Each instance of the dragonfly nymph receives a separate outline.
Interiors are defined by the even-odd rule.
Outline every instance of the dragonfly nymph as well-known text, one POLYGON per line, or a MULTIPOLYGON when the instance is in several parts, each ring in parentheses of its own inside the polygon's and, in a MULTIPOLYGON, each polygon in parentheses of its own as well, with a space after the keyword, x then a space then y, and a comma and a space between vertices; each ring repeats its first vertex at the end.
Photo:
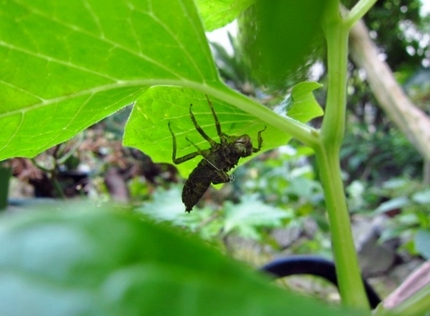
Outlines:
POLYGON ((192 104, 190 104, 189 113, 194 126, 200 135, 210 144, 210 148, 202 150, 195 144, 187 138, 186 139, 198 150, 179 158, 175 157, 177 148, 176 139, 169 121, 168 126, 172 136, 173 142, 173 148, 172 159, 175 164, 180 164, 201 155, 203 158, 189 176, 183 187, 182 196, 182 200, 186 208, 185 211, 189 213, 209 187, 211 183, 216 184, 231 182, 233 178, 227 172, 236 166, 240 158, 247 157, 261 150, 263 141, 261 134, 266 128, 266 127, 258 132, 258 146, 255 148, 249 135, 245 134, 238 136, 230 136, 222 132, 220 123, 212 104, 207 95, 205 95, 214 119, 216 128, 221 143, 216 142, 208 136, 198 124, 192 110, 192 104))

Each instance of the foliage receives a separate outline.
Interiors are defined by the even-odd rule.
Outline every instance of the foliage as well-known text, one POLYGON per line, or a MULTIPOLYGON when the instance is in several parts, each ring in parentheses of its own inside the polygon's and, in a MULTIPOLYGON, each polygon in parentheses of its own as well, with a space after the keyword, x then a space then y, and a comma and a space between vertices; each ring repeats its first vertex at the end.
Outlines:
POLYGON ((204 201, 196 211, 189 214, 184 214, 182 205, 177 204, 180 199, 182 185, 175 184, 164 188, 157 188, 148 201, 137 210, 159 222, 168 222, 180 227, 185 227, 208 241, 216 242, 224 248, 230 249, 227 237, 238 237, 258 241, 262 247, 270 246, 273 252, 284 248, 286 240, 279 241, 272 236, 273 229, 286 227, 297 230, 305 231, 310 222, 309 217, 312 223, 316 223, 317 227, 312 228, 312 235, 304 235, 300 238, 289 240, 288 250, 294 253, 318 253, 330 257, 330 245, 328 233, 328 223, 324 214, 323 195, 321 185, 316 181, 313 169, 308 165, 307 157, 313 153, 306 147, 295 149, 289 146, 263 155, 236 169, 234 173, 235 181, 224 186, 219 190, 212 189, 205 194, 204 201), (219 204, 220 196, 224 203, 219 204))
POLYGON ((348 176, 349 181, 354 179, 367 182, 371 184, 379 185, 386 180, 390 178, 403 175, 404 176, 419 177, 422 173, 422 165, 423 161, 411 144, 407 140, 405 136, 387 122, 381 122, 381 125, 368 124, 364 122, 368 119, 363 118, 363 122, 356 122, 347 127, 348 132, 341 150, 342 167, 348 176))
MULTIPOLYGON (((378 105, 366 80, 366 74, 351 63, 349 69, 348 92, 348 119, 347 131, 342 151, 342 167, 349 177, 349 181, 358 178, 363 181, 370 181, 369 185, 379 185, 390 177, 400 176, 403 172, 408 176, 419 176, 422 171, 423 159, 386 116, 378 105)), ((370 35, 377 45, 395 75, 415 104, 425 110, 426 89, 421 82, 416 80, 426 71, 421 68, 428 63, 427 25, 419 13, 421 1, 390 0, 382 2, 376 2, 373 8, 364 17, 364 21, 371 31, 370 35), (417 82, 420 87, 420 96, 416 95, 417 82), (396 15, 396 19, 389 18, 396 15)), ((352 2, 346 1, 347 5, 352 2)))
POLYGON ((428 245, 430 241, 428 233, 430 229, 430 191, 427 186, 405 178, 397 178, 384 182, 380 188, 373 188, 367 193, 369 196, 376 195, 386 200, 377 207, 374 213, 379 214, 383 213, 388 214, 395 213, 393 217, 388 223, 387 227, 382 233, 381 239, 384 240, 395 237, 401 237, 403 243, 402 247, 413 254, 419 254, 428 259, 428 245))
POLYGON ((186 227, 191 230, 199 233, 201 237, 212 240, 215 237, 223 238, 233 232, 237 233, 244 238, 262 239, 262 234, 258 232, 258 228, 262 227, 266 228, 283 226, 283 219, 292 218, 293 214, 292 210, 284 210, 264 204, 256 195, 244 195, 239 203, 226 202, 223 208, 215 212, 208 207, 206 207, 190 214, 184 214, 182 205, 178 205, 177 201, 180 197, 180 189, 177 185, 168 190, 162 189, 156 191, 153 195, 152 200, 145 203, 138 211, 160 222, 170 222, 176 225, 186 227), (165 202, 170 200, 170 204, 165 202))
POLYGON ((422 59, 426 54, 428 47, 418 48, 421 46, 418 39, 410 37, 405 29, 405 25, 413 26, 410 24, 416 24, 420 29, 420 19, 419 12, 422 1, 416 0, 411 1, 407 0, 389 0, 391 1, 377 2, 374 7, 364 19, 367 25, 373 30, 375 41, 387 57, 387 62, 393 71, 398 71, 402 69, 408 70, 415 68, 420 65, 422 59), (415 47, 415 53, 411 54, 407 47, 415 47), (396 19, 389 18, 395 15, 396 19))

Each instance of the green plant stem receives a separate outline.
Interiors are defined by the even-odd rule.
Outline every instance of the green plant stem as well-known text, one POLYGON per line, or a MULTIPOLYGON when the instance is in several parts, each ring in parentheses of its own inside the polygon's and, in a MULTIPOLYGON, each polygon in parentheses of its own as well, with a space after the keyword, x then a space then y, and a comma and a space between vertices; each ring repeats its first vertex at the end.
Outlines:
POLYGON ((325 202, 327 210, 330 227, 333 252, 341 297, 343 305, 361 308, 367 308, 369 307, 361 277, 360 270, 352 236, 350 220, 345 198, 338 155, 336 152, 327 152, 323 146, 315 151, 321 182, 324 190, 325 202))
POLYGON ((340 15, 338 1, 331 1, 327 10, 326 18, 323 22, 323 26, 328 48, 328 90, 325 115, 321 130, 321 143, 314 148, 324 192, 330 226, 333 251, 342 303, 347 306, 370 309, 366 297, 353 241, 350 220, 341 175, 339 153, 344 135, 346 100, 347 61, 348 47, 348 29, 340 15))
POLYGON ((307 125, 288 117, 275 114, 271 110, 235 91, 230 89, 225 89, 225 87, 218 89, 206 86, 205 89, 200 89, 206 93, 215 95, 219 98, 231 104, 233 104, 240 109, 264 121, 266 121, 268 125, 272 126, 296 138, 308 146, 312 148, 318 145, 318 140, 319 132, 315 129, 307 125))
POLYGON ((369 10, 376 2, 378 0, 362 0, 356 3, 356 4, 351 10, 347 16, 345 20, 346 25, 350 28, 366 14, 369 10))

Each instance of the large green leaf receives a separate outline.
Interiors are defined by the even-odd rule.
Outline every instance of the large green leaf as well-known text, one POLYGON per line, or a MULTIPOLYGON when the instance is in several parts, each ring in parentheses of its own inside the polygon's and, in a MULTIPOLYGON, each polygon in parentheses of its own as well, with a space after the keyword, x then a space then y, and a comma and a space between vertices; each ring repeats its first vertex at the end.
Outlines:
POLYGON ((124 213, 98 210, 79 211, 84 205, 74 205, 65 211, 35 212, 1 218, 0 224, 0 315, 22 315, 226 315, 345 315, 345 310, 336 310, 270 285, 269 281, 241 265, 230 260, 198 241, 124 213))
MULTIPOLYGON (((312 134, 299 117, 297 121, 276 114, 257 103, 235 92, 220 81, 194 4, 191 0, 123 1, 106 2, 101 0, 90 0, 85 2, 48 0, 42 1, 19 0, 5 2, 0 13, 0 57, 2 61, 2 71, 0 75, 0 94, 2 101, 0 112, 0 160, 16 156, 31 157, 52 146, 71 138, 80 131, 125 106, 139 100, 132 113, 127 127, 124 144, 139 148, 158 162, 171 162, 172 143, 166 122, 171 121, 173 130, 178 134, 178 156, 194 150, 186 140, 186 135, 203 147, 202 138, 195 138, 196 132, 189 118, 189 104, 194 102, 197 120, 205 129, 213 126, 213 121, 206 103, 204 93, 209 95, 220 118, 224 133, 231 134, 247 133, 255 140, 256 134, 263 126, 267 126, 264 136, 264 151, 286 143, 295 132, 305 138, 312 134), (148 88, 148 86, 165 85, 160 87, 148 88)), ((185 175, 191 170, 195 162, 181 165, 181 172, 185 175)), ((207 134, 215 138, 214 129, 207 134)), ((311 114, 319 115, 318 111, 311 109, 311 114)))
POLYGON ((12 156, 33 156, 45 149, 70 138, 83 129, 137 99, 145 87, 161 83, 184 85, 194 82, 217 82, 218 78, 195 6, 192 0, 128 1, 104 1, 100 0, 80 1, 58 1, 54 0, 34 1, 3 1, 0 12, 0 58, 1 62, 0 85, 1 106, 0 111, 0 160, 12 156))

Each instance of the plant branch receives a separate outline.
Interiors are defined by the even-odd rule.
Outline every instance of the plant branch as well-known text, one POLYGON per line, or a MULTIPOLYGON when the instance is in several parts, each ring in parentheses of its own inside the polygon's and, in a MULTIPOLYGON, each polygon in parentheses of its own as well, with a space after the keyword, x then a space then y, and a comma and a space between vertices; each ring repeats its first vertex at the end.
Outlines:
POLYGON ((380 107, 384 110, 387 115, 400 129, 428 163, 430 162, 430 118, 420 109, 411 102, 395 79, 393 74, 388 65, 379 58, 377 48, 370 38, 364 22, 360 21, 352 28, 350 36, 351 57, 355 64, 362 68, 366 71, 367 79, 380 107))
POLYGON ((364 16, 376 2, 378 0, 360 0, 350 11, 347 15, 345 19, 346 25, 350 28, 364 16))
POLYGON ((282 116, 275 113, 269 109, 254 101, 233 90, 222 88, 224 89, 211 88, 205 85, 204 89, 199 88, 204 92, 214 95, 223 100, 238 107, 240 109, 264 121, 269 125, 274 127, 294 137, 309 147, 314 147, 318 146, 319 140, 319 132, 315 129, 307 125, 286 116, 282 116))

